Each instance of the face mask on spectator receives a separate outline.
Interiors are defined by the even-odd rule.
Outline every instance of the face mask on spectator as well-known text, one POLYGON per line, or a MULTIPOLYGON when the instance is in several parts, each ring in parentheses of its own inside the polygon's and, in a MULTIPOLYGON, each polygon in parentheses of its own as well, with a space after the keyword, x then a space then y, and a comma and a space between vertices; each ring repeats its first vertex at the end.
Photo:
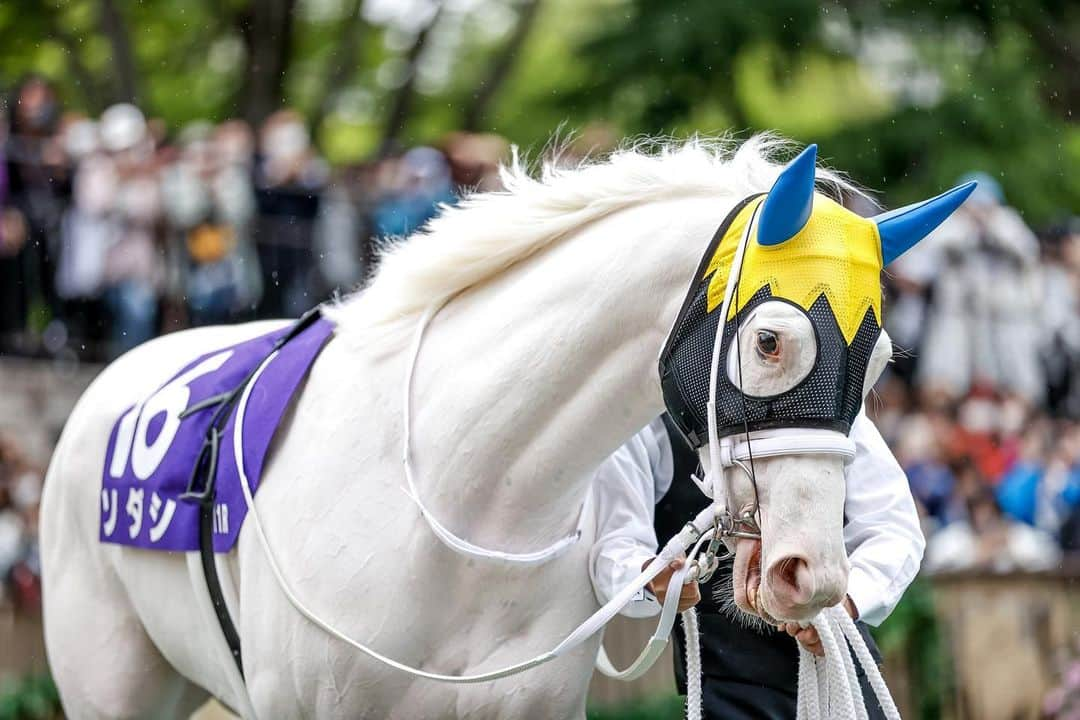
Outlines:
POLYGON ((289 122, 276 125, 267 130, 265 142, 265 150, 268 156, 275 158, 287 158, 294 157, 304 154, 310 148, 310 140, 306 129, 303 125, 289 122))

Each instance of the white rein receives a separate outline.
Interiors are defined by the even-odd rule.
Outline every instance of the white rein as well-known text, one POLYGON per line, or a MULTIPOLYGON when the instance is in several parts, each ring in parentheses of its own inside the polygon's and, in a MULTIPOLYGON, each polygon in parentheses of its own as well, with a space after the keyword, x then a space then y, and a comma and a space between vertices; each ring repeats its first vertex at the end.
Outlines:
POLYGON ((457 553, 482 560, 495 560, 529 566, 543 564, 562 555, 580 539, 582 530, 581 525, 583 518, 579 509, 578 525, 575 532, 540 550, 522 553, 514 553, 480 547, 457 535, 443 525, 422 502, 414 478, 411 462, 411 406, 412 384, 423 335, 431 320, 446 302, 428 308, 419 320, 407 363, 403 401, 402 462, 407 488, 403 488, 410 499, 416 504, 422 516, 436 536, 449 548, 457 553))
MULTIPOLYGON (((735 446, 729 438, 717 439, 714 403, 723 323, 715 338, 710 380, 709 424, 710 466, 706 477, 713 487, 715 504, 703 510, 664 546, 656 558, 626 587, 548 652, 506 667, 470 675, 446 675, 416 668, 388 657, 338 630, 301 600, 284 575, 259 518, 242 461, 243 423, 249 396, 265 368, 278 356, 276 351, 265 359, 246 386, 236 410, 233 444, 236 465, 244 498, 259 542, 278 585, 295 609, 320 629, 380 663, 417 677, 453 684, 465 684, 487 682, 514 675, 550 661, 575 648, 604 627, 643 588, 691 545, 684 567, 673 575, 656 630, 639 656, 626 670, 616 671, 601 646, 595 665, 604 674, 627 682, 643 675, 660 655, 670 636, 680 594, 673 590, 698 579, 702 570, 695 561, 704 543, 713 540, 718 529, 714 510, 725 468, 741 462, 741 456, 749 454, 767 455, 819 452, 853 455, 851 443, 809 432, 758 434, 735 446)), ((877 667, 850 617, 838 607, 821 612, 813 621, 826 647, 826 657, 819 660, 800 647, 798 720, 819 720, 823 717, 862 720, 867 717, 850 655, 841 649, 838 638, 846 638, 865 670, 889 720, 900 720, 877 667)), ((442 305, 430 307, 419 320, 408 363, 404 382, 402 459, 408 494, 435 535, 450 549, 465 556, 535 567, 562 555, 581 538, 581 516, 576 531, 543 549, 520 554, 480 547, 460 537, 444 526, 420 500, 411 465, 411 387, 424 331, 442 305)), ((702 711, 700 653, 697 614, 692 608, 682 613, 687 640, 688 720, 700 720, 702 711)), ((721 319, 726 318, 754 218, 750 218, 728 278, 721 319)))
MULTIPOLYGON (((587 619, 551 650, 524 661, 491 671, 469 675, 447 675, 421 670, 390 658, 338 630, 302 601, 283 574, 278 560, 261 523, 248 482, 242 456, 243 423, 247 402, 252 389, 267 366, 278 355, 275 351, 260 366, 245 389, 238 404, 234 429, 234 457, 244 497, 258 541, 280 588, 295 609, 322 630, 382 664, 415 676, 446 683, 465 684, 486 682, 516 674, 553 660, 579 645, 603 627, 646 585, 693 543, 708 531, 713 522, 711 508, 707 508, 666 544, 658 556, 623 590, 587 619)), ((679 583, 689 570, 688 566, 679 573, 679 583)), ((513 557, 510 553, 502 556, 513 557)))

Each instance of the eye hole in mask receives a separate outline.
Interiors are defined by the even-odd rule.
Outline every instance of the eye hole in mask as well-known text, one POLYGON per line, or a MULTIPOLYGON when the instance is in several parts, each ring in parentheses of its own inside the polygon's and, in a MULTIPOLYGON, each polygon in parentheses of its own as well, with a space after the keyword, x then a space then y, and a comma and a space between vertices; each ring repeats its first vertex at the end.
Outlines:
POLYGON ((817 361, 818 344, 814 327, 806 313, 791 303, 781 300, 772 300, 759 304, 741 324, 739 330, 739 348, 733 342, 727 351, 726 368, 728 381, 737 388, 741 386, 748 397, 767 398, 787 392, 804 380, 811 372, 817 361), (741 356, 741 381, 739 363, 741 356))

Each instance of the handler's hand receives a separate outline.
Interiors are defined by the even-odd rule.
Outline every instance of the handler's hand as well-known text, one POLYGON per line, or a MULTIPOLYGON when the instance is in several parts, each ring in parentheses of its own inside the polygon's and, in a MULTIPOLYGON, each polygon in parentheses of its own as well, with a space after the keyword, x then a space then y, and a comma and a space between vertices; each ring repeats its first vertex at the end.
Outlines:
MULTIPOLYGON (((803 628, 796 622, 778 623, 777 628, 796 638, 801 645, 814 655, 823 656, 824 650, 819 634, 813 626, 803 628)), ((853 619, 858 619, 858 612, 850 598, 845 595, 844 608, 853 619)))
MULTIPOLYGON (((660 603, 664 602, 673 573, 683 567, 686 561, 683 556, 673 561, 650 582, 647 587, 657 598, 660 603)), ((682 612, 696 605, 701 599, 699 587, 697 582, 691 582, 682 586, 678 607, 678 611, 682 612)), ((648 565, 647 561, 642 567, 643 569, 648 565)))

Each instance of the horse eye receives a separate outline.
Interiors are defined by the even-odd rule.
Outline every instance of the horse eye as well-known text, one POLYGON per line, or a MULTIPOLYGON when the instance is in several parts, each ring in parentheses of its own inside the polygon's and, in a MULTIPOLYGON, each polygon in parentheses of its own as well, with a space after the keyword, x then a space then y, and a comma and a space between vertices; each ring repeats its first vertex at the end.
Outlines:
POLYGON ((767 330, 762 330, 757 332, 757 348, 760 353, 767 358, 774 359, 779 356, 780 346, 779 338, 774 332, 767 330))

